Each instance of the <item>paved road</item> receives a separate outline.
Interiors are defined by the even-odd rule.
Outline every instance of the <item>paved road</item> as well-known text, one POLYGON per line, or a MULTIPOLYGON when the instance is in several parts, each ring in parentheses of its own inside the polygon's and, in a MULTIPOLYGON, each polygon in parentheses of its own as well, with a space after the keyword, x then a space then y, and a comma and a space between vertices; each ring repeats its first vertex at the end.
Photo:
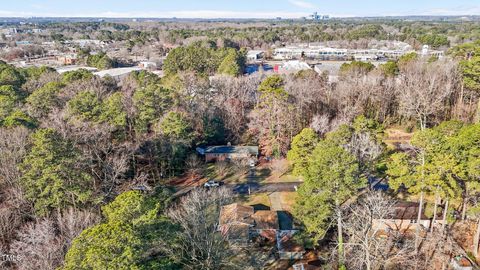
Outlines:
MULTIPOLYGON (((267 183, 259 183, 262 179, 257 175, 256 168, 251 168, 248 173, 246 178, 248 182, 244 183, 230 184, 226 183, 225 186, 230 189, 235 193, 249 195, 247 194, 262 193, 285 192, 294 192, 303 182, 300 181, 296 182, 289 182, 267 183)), ((183 188, 173 195, 175 197, 180 197, 188 193, 193 189, 197 187, 202 187, 203 185, 193 186, 183 188)))
MULTIPOLYGON (((247 195, 249 194, 262 193, 285 192, 292 192, 296 191, 295 187, 299 187, 303 182, 285 182, 283 183, 265 183, 261 184, 255 183, 226 184, 224 186, 232 190, 234 193, 247 195)), ((180 197, 188 193, 195 188, 202 188, 201 184, 200 186, 194 186, 183 188, 173 195, 173 197, 180 197)))
POLYGON ((233 192, 240 194, 248 194, 250 188, 250 193, 264 193, 279 192, 292 191, 290 192, 296 191, 294 187, 299 187, 303 182, 294 182, 272 183, 264 183, 258 184, 260 183, 246 182, 248 183, 232 184, 226 184, 225 187, 232 189, 233 192))

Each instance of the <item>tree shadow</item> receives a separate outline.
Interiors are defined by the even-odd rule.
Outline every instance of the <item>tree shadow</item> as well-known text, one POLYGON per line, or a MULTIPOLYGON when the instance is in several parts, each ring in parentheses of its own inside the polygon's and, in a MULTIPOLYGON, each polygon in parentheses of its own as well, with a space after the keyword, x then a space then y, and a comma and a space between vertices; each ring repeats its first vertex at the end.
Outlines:
POLYGON ((270 209, 270 207, 266 205, 262 204, 253 204, 255 205, 251 205, 254 209, 254 211, 266 210, 269 211, 270 209))
POLYGON ((278 218, 279 220, 279 224, 280 230, 293 230, 294 228, 293 216, 290 213, 286 211, 277 211, 278 218))

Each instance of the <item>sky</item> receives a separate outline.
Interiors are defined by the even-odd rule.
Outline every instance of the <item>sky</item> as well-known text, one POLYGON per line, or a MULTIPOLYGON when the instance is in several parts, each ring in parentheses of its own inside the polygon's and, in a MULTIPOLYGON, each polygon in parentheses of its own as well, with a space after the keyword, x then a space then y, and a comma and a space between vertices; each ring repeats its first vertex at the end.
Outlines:
POLYGON ((273 18, 277 17, 288 18, 296 18, 307 16, 315 11, 335 17, 370 16, 432 15, 480 15, 480 0, 0 0, 0 17, 118 17, 185 18, 273 18))

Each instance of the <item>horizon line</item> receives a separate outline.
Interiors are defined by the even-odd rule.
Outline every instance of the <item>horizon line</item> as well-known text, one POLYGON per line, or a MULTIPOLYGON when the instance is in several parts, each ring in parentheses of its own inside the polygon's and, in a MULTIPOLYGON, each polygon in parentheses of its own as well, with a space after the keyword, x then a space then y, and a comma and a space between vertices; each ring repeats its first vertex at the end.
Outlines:
MULTIPOLYGON (((0 19, 11 18, 22 19, 37 18, 50 18, 67 19, 71 18, 82 19, 82 18, 87 19, 227 19, 231 20, 242 19, 255 19, 274 20, 278 20, 278 18, 284 19, 297 20, 304 20, 302 19, 312 20, 309 16, 291 17, 284 17, 280 16, 276 17, 181 17, 177 16, 165 17, 157 16, 159 17, 151 16, 75 16, 49 16, 51 15, 44 16, 34 15, 28 16, 16 15, 11 16, 0 16, 0 19)), ((480 17, 480 14, 447 14, 443 15, 433 14, 421 14, 399 15, 353 15, 335 16, 323 14, 329 16, 329 19, 356 18, 381 18, 404 17, 480 17)))

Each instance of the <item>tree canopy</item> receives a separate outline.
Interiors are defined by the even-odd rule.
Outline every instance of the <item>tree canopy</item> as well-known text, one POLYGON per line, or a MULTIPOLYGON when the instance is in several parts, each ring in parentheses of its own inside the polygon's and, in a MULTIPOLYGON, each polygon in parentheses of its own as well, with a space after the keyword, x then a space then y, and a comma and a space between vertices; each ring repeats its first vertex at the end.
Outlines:
POLYGON ((32 146, 22 163, 20 168, 22 173, 21 184, 25 192, 26 198, 33 202, 35 210, 41 215, 45 215, 55 209, 61 209, 66 207, 85 204, 93 201, 93 185, 91 176, 84 171, 79 162, 79 154, 70 141, 62 138, 60 134, 52 129, 40 129, 31 135, 32 146))

